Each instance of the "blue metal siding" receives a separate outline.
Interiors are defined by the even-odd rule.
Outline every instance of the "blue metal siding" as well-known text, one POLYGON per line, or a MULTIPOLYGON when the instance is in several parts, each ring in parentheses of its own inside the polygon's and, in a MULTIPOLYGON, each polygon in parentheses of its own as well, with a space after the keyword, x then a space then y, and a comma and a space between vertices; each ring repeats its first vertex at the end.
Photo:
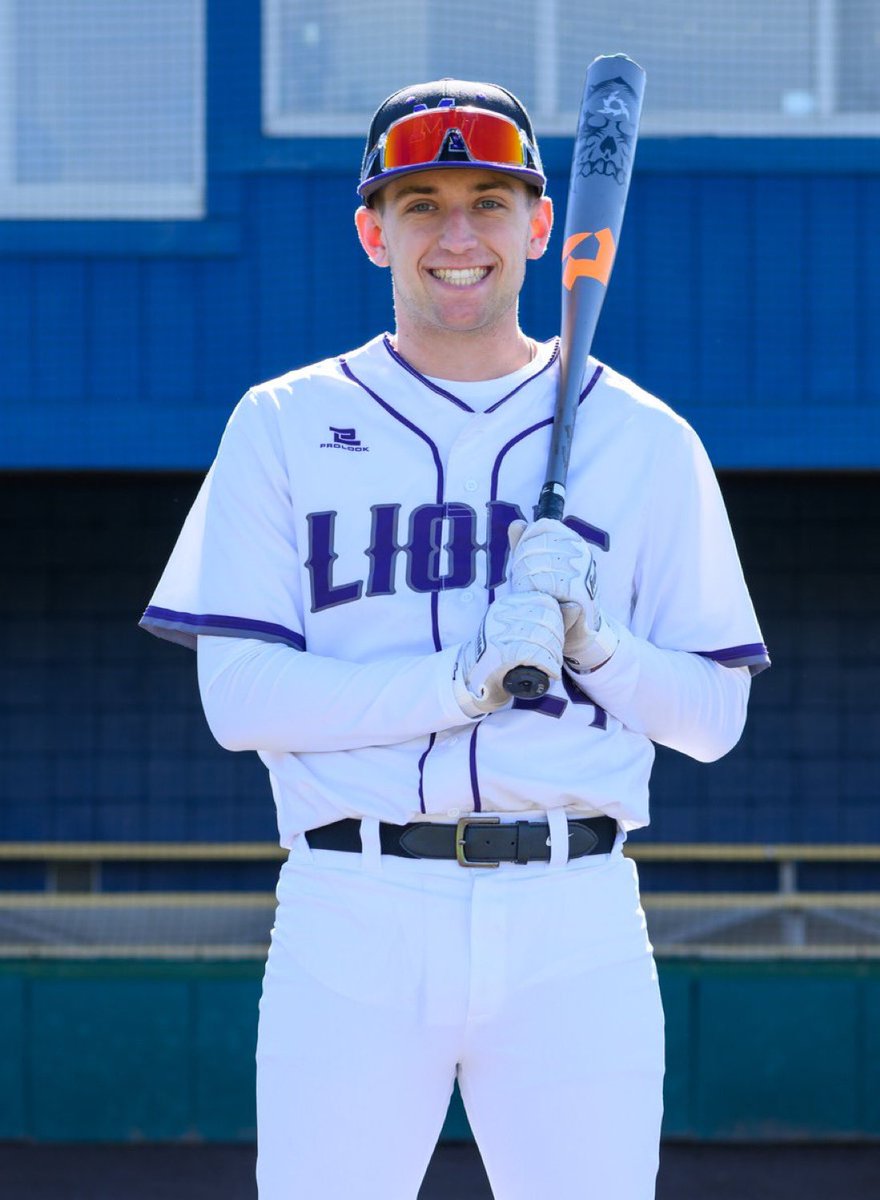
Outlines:
POLYGON ((860 230, 857 223, 862 212, 857 181, 845 178, 833 181, 819 178, 806 180, 806 203, 808 216, 807 243, 804 249, 807 291, 809 295, 805 349, 811 359, 806 394, 808 407, 825 408, 844 397, 859 407, 858 380, 861 364, 862 318, 856 306, 860 281, 860 230))
MULTIPOLYGON (((371 266, 355 242, 351 178, 328 172, 264 171, 242 179, 239 254, 41 255, 0 259, 0 467, 205 468, 232 406, 249 384, 358 344, 393 322, 388 274, 371 266)), ((719 467, 843 467, 880 465, 880 351, 873 333, 880 316, 880 234, 872 217, 880 205, 880 180, 869 175, 680 174, 653 170, 636 176, 619 258, 597 337, 596 353, 692 419, 719 467)), ((538 336, 550 337, 557 328, 559 294, 557 254, 532 265, 522 304, 523 323, 538 336)), ((564 175, 551 179, 553 194, 565 196, 564 175)))
POLYGON ((121 261, 96 261, 90 264, 90 299, 91 309, 88 325, 89 393, 90 400, 100 405, 117 403, 121 392, 134 398, 142 389, 141 371, 142 351, 140 332, 140 263, 126 259, 121 261))
POLYGON ((761 218, 755 225, 753 261, 754 265, 753 298, 754 332, 751 348, 756 378, 762 382, 762 391, 767 397, 805 396, 809 371, 803 301, 809 275, 805 251, 809 248, 803 180, 787 178, 757 180, 755 184, 755 207, 761 218))
MULTIPOLYGON (((202 221, 0 221, 0 467, 174 469, 207 467, 230 409, 249 384, 360 343, 392 323, 388 275, 370 266, 356 243, 352 222, 355 177, 362 148, 360 138, 280 138, 261 135, 260 5, 211 0, 207 5, 207 214, 202 221)), ((719 467, 878 467, 880 461, 880 290, 880 157, 876 138, 643 138, 618 262, 595 346, 598 355, 677 407, 694 422, 719 467)), ((541 145, 558 209, 556 238, 546 259, 532 265, 522 304, 523 323, 536 336, 549 337, 558 329, 560 249, 571 140, 548 136, 541 145)))

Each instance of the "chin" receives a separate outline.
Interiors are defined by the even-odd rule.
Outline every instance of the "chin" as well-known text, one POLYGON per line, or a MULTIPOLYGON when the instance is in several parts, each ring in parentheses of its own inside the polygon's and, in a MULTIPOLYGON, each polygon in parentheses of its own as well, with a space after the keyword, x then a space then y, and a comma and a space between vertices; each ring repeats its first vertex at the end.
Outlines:
POLYGON ((448 305, 441 309, 436 310, 439 323, 449 327, 464 330, 474 330, 485 327, 492 323, 493 317, 484 304, 477 305, 459 301, 459 305, 448 305))

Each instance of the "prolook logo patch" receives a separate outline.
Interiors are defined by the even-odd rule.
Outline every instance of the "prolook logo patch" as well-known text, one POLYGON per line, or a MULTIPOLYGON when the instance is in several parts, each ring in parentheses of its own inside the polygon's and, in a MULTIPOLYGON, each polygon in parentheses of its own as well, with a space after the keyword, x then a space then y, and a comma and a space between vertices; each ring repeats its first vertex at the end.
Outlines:
POLYGON ((334 436, 331 442, 320 443, 319 448, 344 449, 351 451, 362 452, 368 451, 369 447, 363 445, 357 437, 355 428, 329 427, 330 431, 334 436))

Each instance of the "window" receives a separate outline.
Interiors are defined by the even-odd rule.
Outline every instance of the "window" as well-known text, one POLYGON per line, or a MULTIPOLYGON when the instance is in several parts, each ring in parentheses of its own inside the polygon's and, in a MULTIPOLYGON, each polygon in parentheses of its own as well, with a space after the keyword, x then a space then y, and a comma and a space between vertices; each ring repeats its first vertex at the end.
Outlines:
POLYGON ((194 218, 204 214, 204 0, 0 0, 0 217, 20 219, 49 218, 194 218))
POLYGON ((338 0, 264 0, 264 131, 271 135, 364 134, 369 117, 384 96, 407 83, 450 75, 464 78, 495 79, 513 89, 528 106, 539 132, 572 135, 587 64, 599 53, 627 52, 646 68, 648 80, 642 129, 648 134, 821 135, 880 133, 880 4, 875 0, 738 0, 730 5, 699 0, 627 0, 592 0, 578 5, 567 0, 516 0, 480 6, 461 0, 375 0, 369 4, 338 0))

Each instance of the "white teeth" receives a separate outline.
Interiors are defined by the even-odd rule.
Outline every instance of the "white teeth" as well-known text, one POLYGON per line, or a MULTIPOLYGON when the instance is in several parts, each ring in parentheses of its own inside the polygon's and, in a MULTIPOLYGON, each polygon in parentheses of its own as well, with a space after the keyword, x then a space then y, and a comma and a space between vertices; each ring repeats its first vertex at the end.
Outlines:
POLYGON ((431 274, 436 278, 455 286, 466 286, 475 284, 484 278, 490 272, 488 267, 475 267, 473 268, 439 269, 432 270, 431 274))

